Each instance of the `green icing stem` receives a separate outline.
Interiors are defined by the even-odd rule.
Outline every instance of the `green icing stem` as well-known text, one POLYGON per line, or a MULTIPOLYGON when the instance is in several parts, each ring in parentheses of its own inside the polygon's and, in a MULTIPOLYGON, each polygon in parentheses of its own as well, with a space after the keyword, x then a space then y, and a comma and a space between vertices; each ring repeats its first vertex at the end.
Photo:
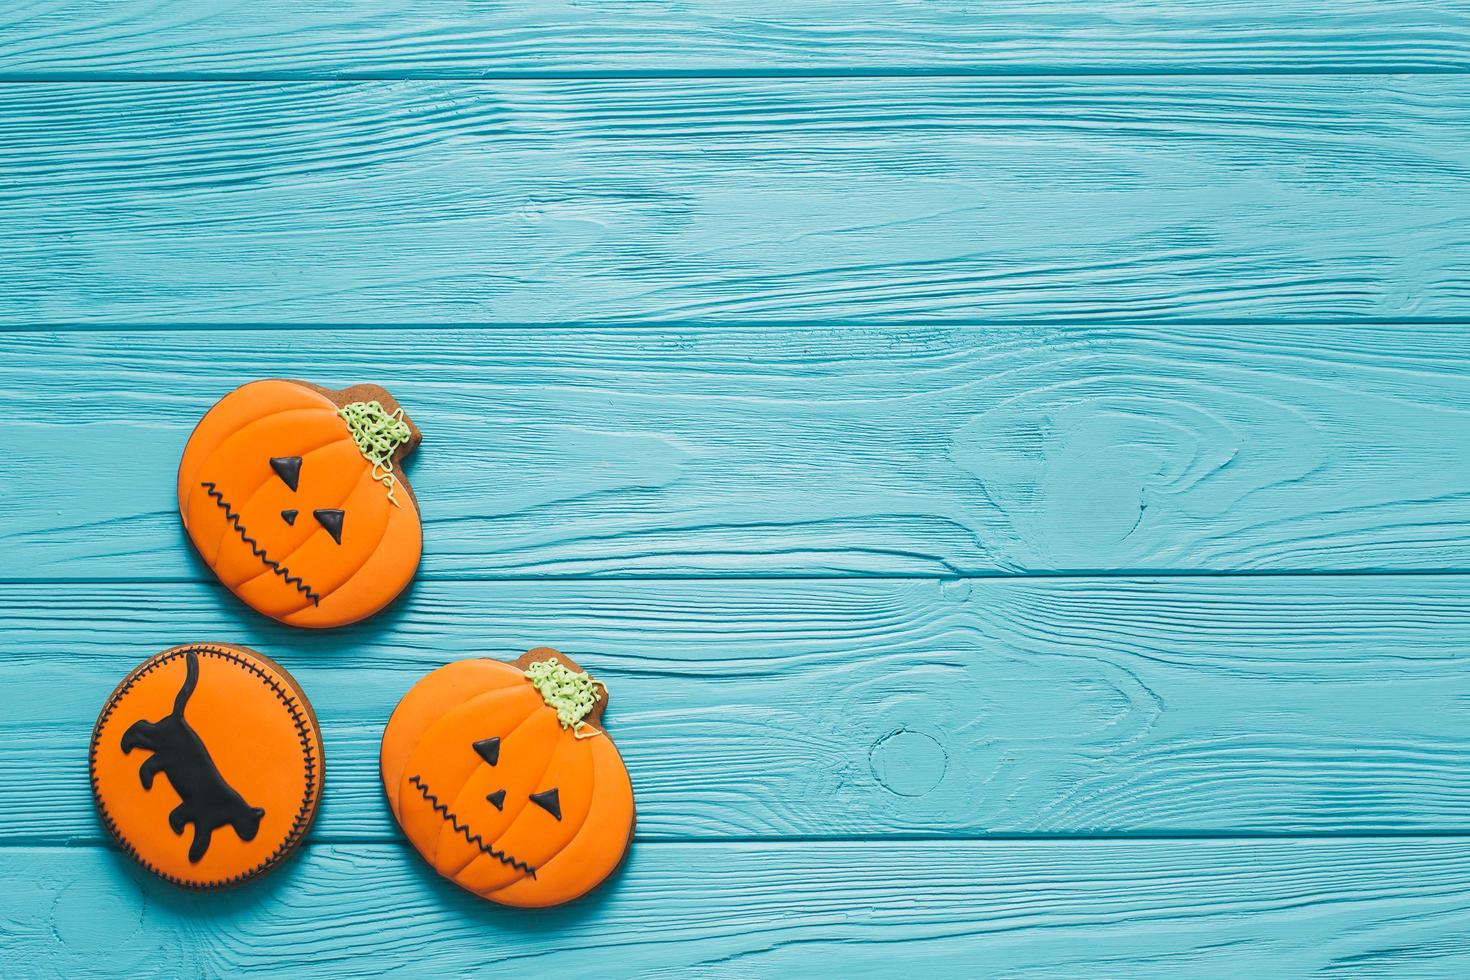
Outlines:
MULTIPOLYGON (((559 723, 564 728, 574 729, 581 725, 584 719, 596 706, 600 684, 584 672, 575 671, 554 660, 546 660, 530 664, 525 671, 527 677, 549 706, 556 710, 559 723)), ((599 733, 594 729, 586 733, 574 732, 577 738, 590 737, 599 733)))
POLYGON ((337 413, 345 422, 360 452, 373 466, 372 477, 387 486, 389 499, 396 507, 398 503, 393 494, 395 483, 392 458, 398 449, 413 438, 411 430, 403 417, 405 412, 400 408, 390 414, 377 400, 350 403, 340 408, 337 413))

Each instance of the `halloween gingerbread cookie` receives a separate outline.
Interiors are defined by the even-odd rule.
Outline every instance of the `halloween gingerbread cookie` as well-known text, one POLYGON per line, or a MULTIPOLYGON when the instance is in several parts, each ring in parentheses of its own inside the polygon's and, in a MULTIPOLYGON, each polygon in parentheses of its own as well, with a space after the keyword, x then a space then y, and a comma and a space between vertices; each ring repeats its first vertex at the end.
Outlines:
POLYGON ((178 885, 211 889, 247 880, 274 866, 301 841, 316 813, 322 787, 323 759, 320 734, 308 700, 287 672, 267 658, 244 647, 213 643, 178 646, 157 654, 132 671, 107 699, 94 730, 90 754, 91 782, 101 820, 123 849, 154 873, 178 885))
POLYGON ((620 755, 599 722, 607 701, 606 690, 563 654, 542 647, 511 663, 482 659, 458 661, 431 672, 410 689, 391 716, 382 741, 381 772, 390 809, 413 846, 443 876, 479 896, 506 905, 532 907, 556 905, 577 898, 603 881, 624 857, 635 822, 631 782, 620 755))
POLYGON ((336 392, 300 381, 272 379, 249 383, 228 394, 204 416, 187 442, 178 473, 178 507, 189 537, 207 565, 226 586, 253 609, 282 622, 303 627, 334 627, 364 619, 390 603, 412 580, 422 551, 421 521, 414 494, 395 466, 420 443, 421 434, 385 389, 363 384, 336 392))

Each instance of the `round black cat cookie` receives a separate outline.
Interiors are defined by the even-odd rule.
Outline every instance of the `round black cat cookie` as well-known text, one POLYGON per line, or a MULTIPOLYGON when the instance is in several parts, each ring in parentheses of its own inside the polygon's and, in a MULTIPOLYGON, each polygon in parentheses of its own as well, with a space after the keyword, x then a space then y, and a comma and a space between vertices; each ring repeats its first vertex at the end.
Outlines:
POLYGON ((310 703, 290 675, 271 660, 245 647, 211 643, 178 646, 157 654, 132 671, 113 692, 102 709, 91 741, 90 764, 93 793, 103 823, 125 851, 158 876, 185 887, 211 888, 240 883, 273 867, 301 842, 317 811, 324 773, 321 737, 310 703))

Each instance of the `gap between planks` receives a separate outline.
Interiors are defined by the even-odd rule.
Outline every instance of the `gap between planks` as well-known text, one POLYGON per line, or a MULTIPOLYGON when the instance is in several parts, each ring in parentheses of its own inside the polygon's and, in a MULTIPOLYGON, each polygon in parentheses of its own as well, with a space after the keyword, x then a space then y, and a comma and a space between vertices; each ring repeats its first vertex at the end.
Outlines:
MULTIPOLYGON (((733 847, 755 845, 793 850, 812 845, 833 844, 889 844, 950 846, 968 844, 1070 845, 1090 842, 1107 843, 1262 842, 1281 843, 1323 841, 1335 843, 1363 842, 1470 841, 1470 831, 1413 831, 1400 832, 1295 832, 1277 833, 1265 832, 1119 833, 1071 834, 917 835, 892 834, 701 837, 643 839, 635 835, 633 844, 640 849, 674 847, 733 847)), ((121 852, 113 841, 100 839, 75 839, 32 835, 0 838, 0 849, 65 850, 97 849, 121 852)), ((399 846, 410 847, 404 836, 307 836, 301 847, 366 847, 399 846)))
MULTIPOLYGON (((440 332, 448 330, 519 331, 531 332, 624 330, 629 331, 792 331, 869 330, 877 333, 896 329, 964 331, 1028 330, 1057 326, 1057 318, 1036 316, 993 319, 973 318, 963 321, 918 317, 905 318, 902 323, 842 318, 809 320, 757 319, 735 322, 682 319, 674 322, 655 320, 497 321, 343 322, 329 321, 233 322, 228 321, 162 322, 84 321, 66 322, 0 322, 0 334, 127 332, 131 335, 221 331, 242 332, 440 332)), ((1263 327, 1339 329, 1348 330, 1382 327, 1449 327, 1470 325, 1470 319, 1459 315, 1418 317, 1402 316, 1362 317, 1348 320, 1291 317, 1109 318, 1071 322, 1075 326, 1199 328, 1226 328, 1257 329, 1263 327)))
MULTIPOLYGON (((672 582, 747 583, 796 581, 842 583, 857 580, 870 583, 918 581, 950 582, 1009 580, 1024 580, 1034 582, 1100 579, 1111 580, 1210 579, 1291 579, 1369 577, 1429 577, 1444 578, 1470 575, 1470 568, 1378 568, 1365 566, 1360 568, 1314 570, 1292 569, 1117 569, 1042 571, 985 571, 954 573, 855 572, 841 575, 795 572, 786 574, 763 571, 752 575, 725 574, 719 575, 667 573, 519 574, 451 575, 419 574, 415 579, 443 583, 672 582)), ((172 585, 216 585, 216 578, 135 575, 55 577, 0 576, 0 586, 172 585)))
POLYGON ((305 83, 337 82, 345 84, 400 81, 465 83, 511 81, 630 81, 779 80, 904 79, 1045 78, 1096 79, 1151 77, 1359 76, 1470 75, 1470 65, 1420 66, 1356 66, 1344 64, 1241 68, 1236 66, 1177 68, 1159 66, 1117 67, 1102 69, 1039 64, 982 67, 973 69, 905 67, 901 66, 853 69, 694 69, 550 71, 486 71, 472 76, 411 71, 358 73, 326 71, 156 73, 142 72, 0 72, 0 85, 82 83, 92 84, 305 83))

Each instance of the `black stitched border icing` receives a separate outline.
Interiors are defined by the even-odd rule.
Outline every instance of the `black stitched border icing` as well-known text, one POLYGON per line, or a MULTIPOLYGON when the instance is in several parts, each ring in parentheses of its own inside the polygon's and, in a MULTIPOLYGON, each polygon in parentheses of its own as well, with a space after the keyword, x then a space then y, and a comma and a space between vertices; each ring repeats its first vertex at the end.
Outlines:
POLYGON ((157 654, 134 670, 108 700, 96 724, 89 749, 90 780, 99 814, 107 831, 127 854, 152 873, 175 885, 204 890, 226 887, 255 877, 277 864, 303 837, 313 815, 317 796, 318 766, 313 729, 295 693, 252 661, 232 650, 196 643, 157 654), (178 878, 161 870, 142 857, 131 843, 123 838, 102 799, 96 773, 99 734, 122 699, 138 681, 167 663, 187 655, 191 650, 201 656, 213 656, 236 664, 262 680, 289 711, 302 749, 305 772, 305 784, 302 802, 290 831, 275 851, 252 869, 224 880, 209 882, 194 882, 178 878))
POLYGON ((217 491, 215 482, 201 481, 201 487, 206 489, 207 494, 215 499, 219 507, 224 511, 226 519, 232 524, 242 540, 263 563, 287 583, 309 598, 314 605, 319 605, 320 595, 305 584, 301 576, 289 574, 289 569, 269 557, 267 553, 254 539, 247 535, 239 516, 228 504, 221 493, 217 491))
POLYGON ((483 853, 496 859, 505 865, 523 871, 532 879, 536 878, 535 869, 486 843, 479 834, 471 834, 468 825, 459 823, 457 818, 428 788, 416 773, 409 780, 431 807, 471 844, 475 846, 483 853))

